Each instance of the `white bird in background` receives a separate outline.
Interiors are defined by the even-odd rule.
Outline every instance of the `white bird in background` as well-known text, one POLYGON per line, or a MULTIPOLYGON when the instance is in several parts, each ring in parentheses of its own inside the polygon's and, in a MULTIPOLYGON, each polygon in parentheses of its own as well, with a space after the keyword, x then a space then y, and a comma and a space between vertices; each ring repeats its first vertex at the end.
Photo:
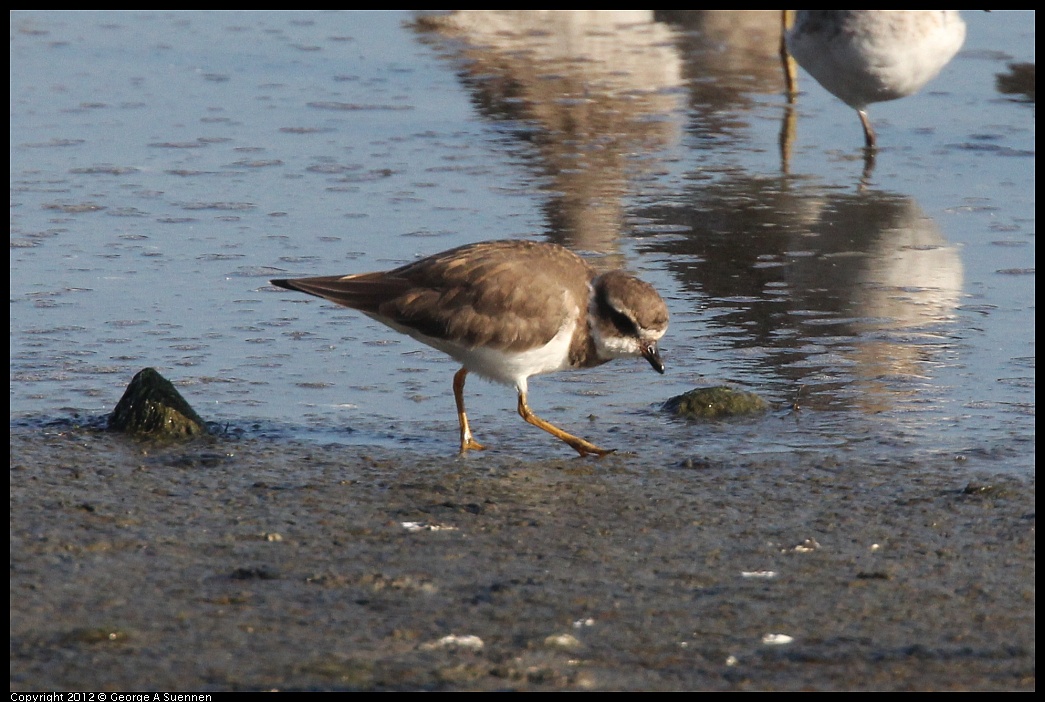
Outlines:
POLYGON ((795 10, 793 27, 785 30, 787 49, 797 62, 827 90, 857 111, 864 129, 866 147, 870 150, 876 149, 876 136, 865 109, 871 103, 898 99, 915 93, 937 75, 957 53, 965 40, 966 26, 957 10, 795 10))

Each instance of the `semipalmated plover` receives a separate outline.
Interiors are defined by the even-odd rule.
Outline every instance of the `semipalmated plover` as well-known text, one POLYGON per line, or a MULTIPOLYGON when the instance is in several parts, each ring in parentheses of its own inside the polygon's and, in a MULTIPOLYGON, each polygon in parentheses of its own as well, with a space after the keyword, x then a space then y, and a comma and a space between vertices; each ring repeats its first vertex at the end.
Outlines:
POLYGON ((600 274, 580 256, 557 244, 509 240, 471 244, 438 253, 389 271, 271 281, 273 285, 317 296, 356 310, 453 357, 463 366, 454 376, 453 387, 459 420, 461 453, 485 448, 470 433, 462 392, 468 372, 517 388, 518 410, 523 419, 564 441, 582 456, 610 453, 537 417, 527 404, 527 378, 536 374, 597 366, 618 357, 641 356, 659 373, 665 372, 657 344, 667 329, 669 313, 665 302, 651 285, 618 269, 600 274))
POLYGON ((875 149, 876 136, 865 109, 869 103, 898 99, 915 93, 939 73, 956 54, 964 42, 967 29, 957 10, 796 10, 793 26, 786 33, 787 48, 800 65, 827 90, 857 111, 864 129, 866 148, 875 149))

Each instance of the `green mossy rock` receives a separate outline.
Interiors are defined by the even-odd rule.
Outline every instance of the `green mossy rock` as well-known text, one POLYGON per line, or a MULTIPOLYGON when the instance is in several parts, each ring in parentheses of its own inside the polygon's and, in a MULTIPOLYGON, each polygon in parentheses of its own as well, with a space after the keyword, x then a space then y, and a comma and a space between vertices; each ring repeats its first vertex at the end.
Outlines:
POLYGON ((759 414, 769 409, 769 403, 753 393, 733 389, 723 386, 705 388, 698 388, 670 399, 662 406, 665 410, 681 417, 695 419, 712 419, 759 414))
POLYGON ((179 440, 209 433, 206 425, 170 382, 153 368, 145 368, 134 376, 110 417, 108 423, 108 430, 165 440, 179 440))

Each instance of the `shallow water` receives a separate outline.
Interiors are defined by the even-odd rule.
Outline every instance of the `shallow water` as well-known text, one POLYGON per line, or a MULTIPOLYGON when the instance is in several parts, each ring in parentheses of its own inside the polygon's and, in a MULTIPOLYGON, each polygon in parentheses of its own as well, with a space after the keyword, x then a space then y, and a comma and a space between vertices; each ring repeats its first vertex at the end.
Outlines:
MULTIPOLYGON (((776 48, 776 14, 694 13, 529 16, 474 13, 433 19, 397 12, 16 12, 11 13, 11 418, 18 423, 110 412, 134 372, 151 365, 175 382, 201 415, 244 432, 336 442, 409 446, 442 455, 456 451, 450 360, 353 312, 270 287, 268 278, 378 270, 466 242, 505 237, 558 241, 587 254, 600 266, 626 266, 656 285, 668 301, 673 324, 662 346, 669 374, 657 377, 642 360, 531 380, 531 403, 538 414, 599 444, 647 452, 659 460, 800 452, 821 458, 935 456, 1029 475, 1034 469, 1034 96, 1012 91, 1013 64, 1034 62, 1034 12, 965 12, 969 30, 964 49, 920 95, 870 107, 882 150, 866 175, 855 113, 801 73, 792 145, 780 149, 788 113, 776 48), (697 386, 726 383, 757 392, 779 406, 764 418, 709 425, 666 419, 656 408, 668 398, 697 386)), ((517 418, 512 390, 474 381, 468 385, 469 412, 477 438, 497 450, 545 458, 570 451, 517 418)))

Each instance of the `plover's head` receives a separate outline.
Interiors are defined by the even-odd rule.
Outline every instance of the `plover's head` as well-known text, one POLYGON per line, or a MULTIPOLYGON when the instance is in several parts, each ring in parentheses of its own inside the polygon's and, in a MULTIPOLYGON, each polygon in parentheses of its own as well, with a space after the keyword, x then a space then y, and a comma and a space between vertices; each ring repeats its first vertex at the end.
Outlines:
POLYGON ((602 274, 593 281, 592 299, 589 305, 589 322, 596 350, 600 358, 607 360, 631 356, 642 356, 660 373, 664 373, 664 366, 659 353, 657 343, 667 330, 669 314, 665 302, 651 285, 621 271, 617 270, 602 274))

